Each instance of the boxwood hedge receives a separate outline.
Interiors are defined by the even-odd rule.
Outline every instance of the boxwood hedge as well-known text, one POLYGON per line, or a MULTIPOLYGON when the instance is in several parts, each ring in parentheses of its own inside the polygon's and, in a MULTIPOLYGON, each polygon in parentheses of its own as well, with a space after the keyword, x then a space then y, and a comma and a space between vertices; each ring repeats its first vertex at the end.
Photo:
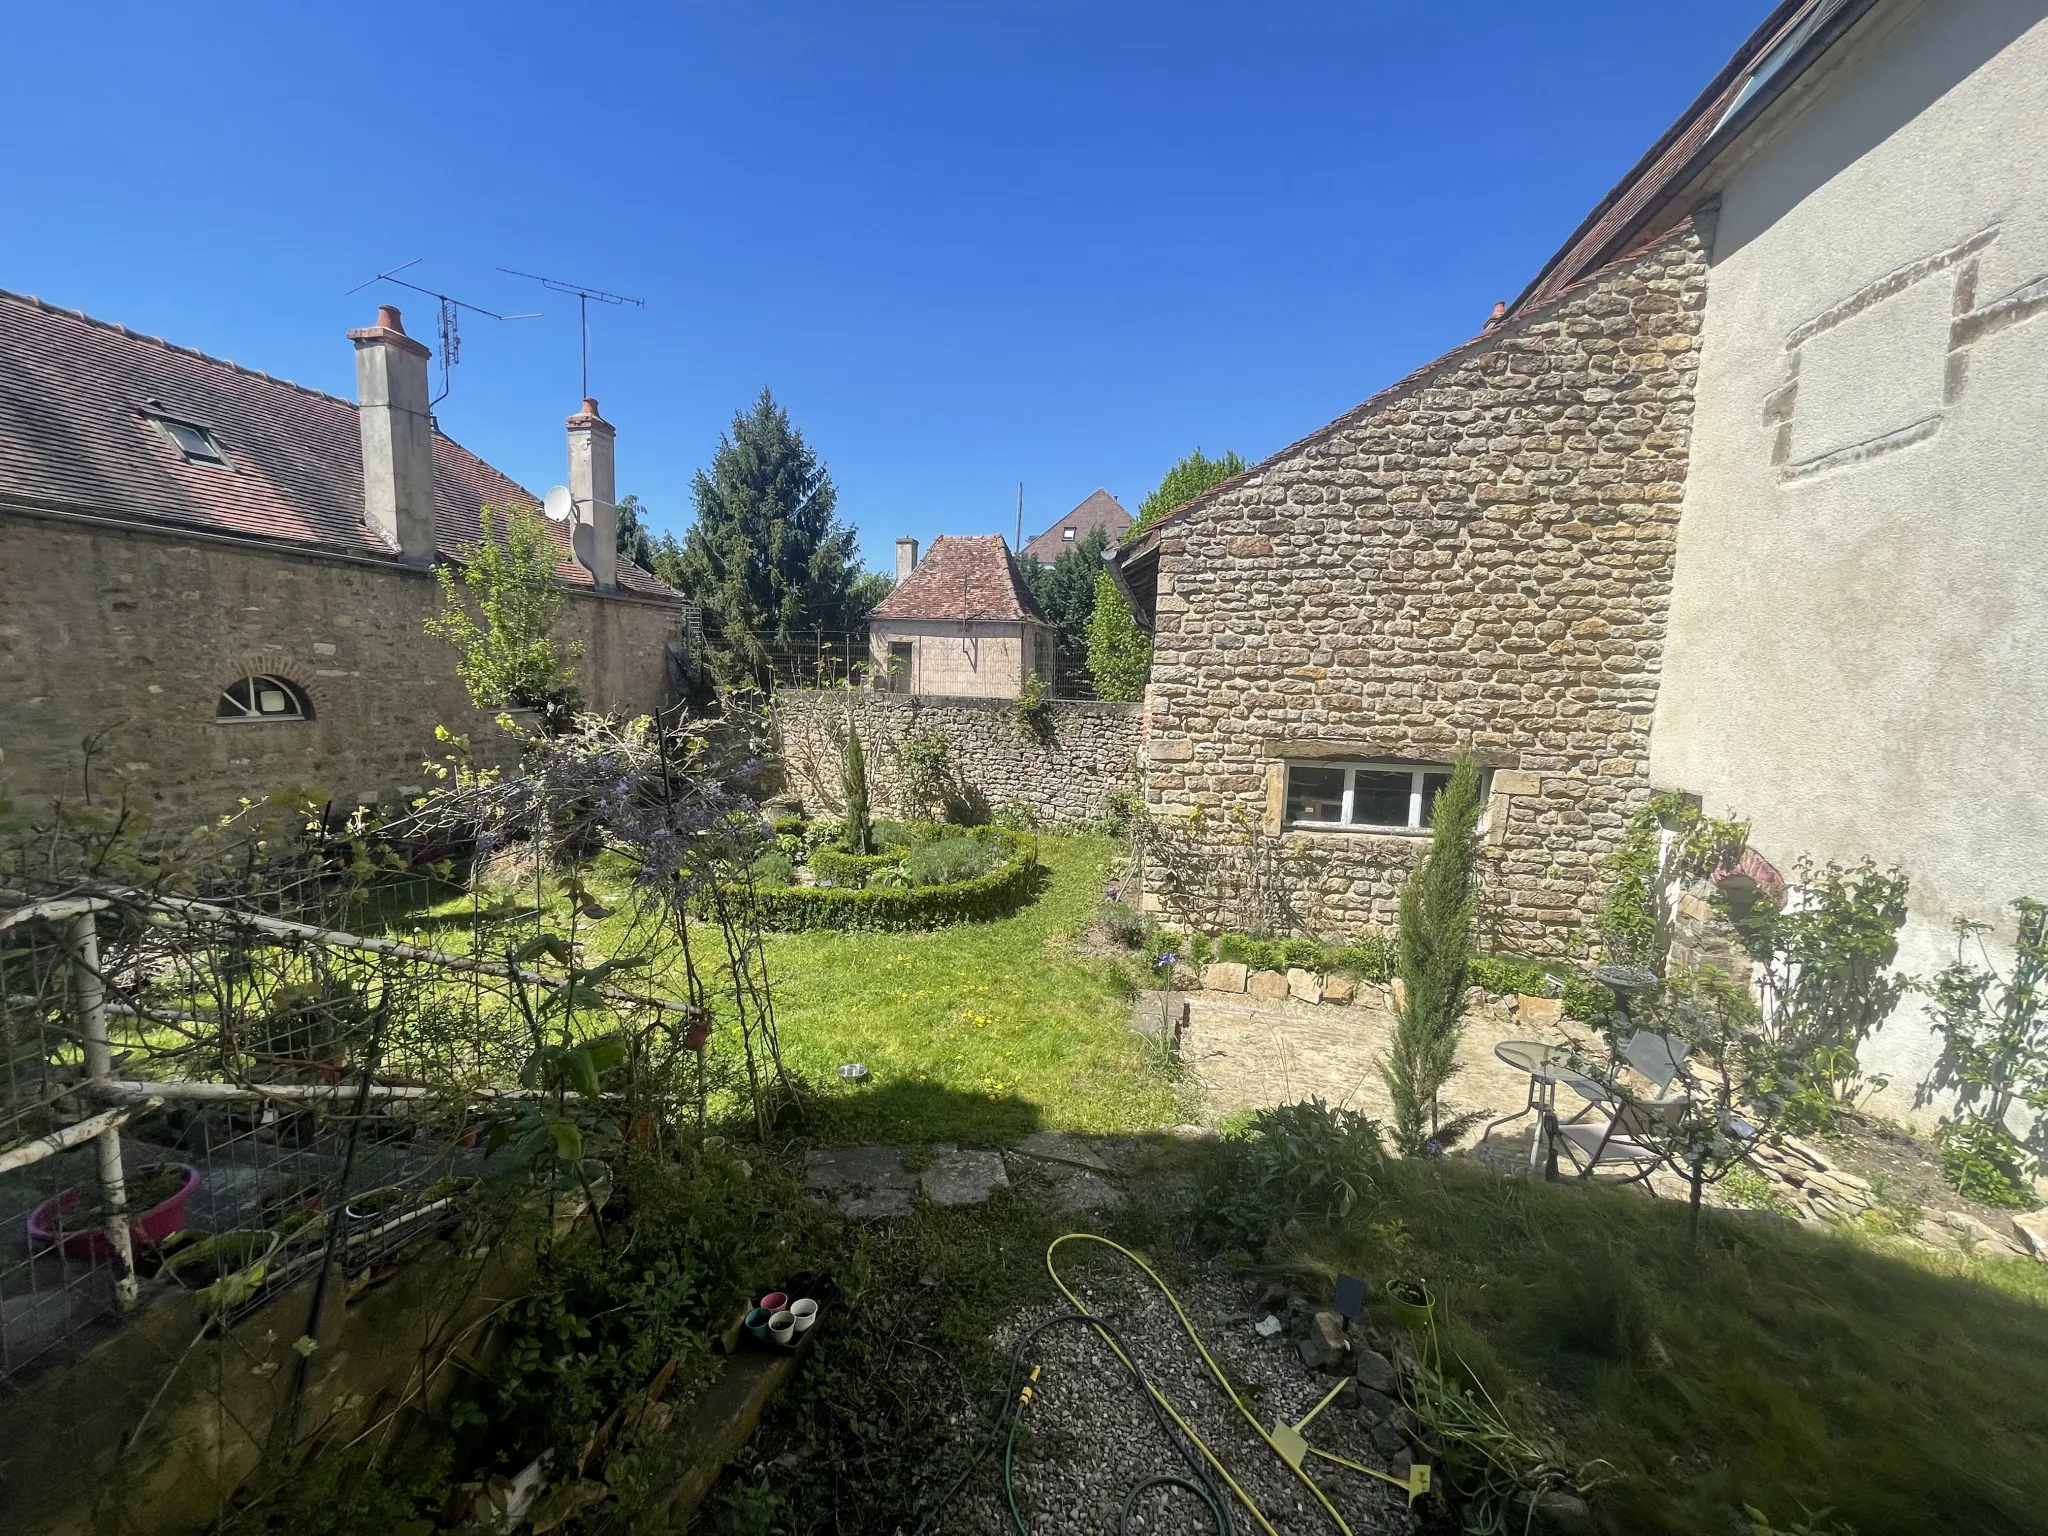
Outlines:
POLYGON ((1039 868, 1033 839, 1005 830, 994 835, 1003 861, 987 873, 968 880, 926 887, 870 889, 797 887, 759 889, 755 897, 763 926, 786 931, 829 929, 896 931, 929 929, 960 922, 988 920, 1008 915, 1029 900, 1037 886, 1039 868))

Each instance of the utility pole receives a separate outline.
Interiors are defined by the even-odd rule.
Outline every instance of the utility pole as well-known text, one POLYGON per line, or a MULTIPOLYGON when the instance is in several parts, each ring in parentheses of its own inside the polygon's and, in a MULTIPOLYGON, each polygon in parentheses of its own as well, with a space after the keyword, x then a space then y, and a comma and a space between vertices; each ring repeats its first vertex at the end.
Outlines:
POLYGON ((1014 547, 1017 553, 1021 554, 1023 543, 1022 536, 1024 501, 1024 483, 1020 481, 1018 487, 1018 494, 1016 520, 1016 543, 1014 547))

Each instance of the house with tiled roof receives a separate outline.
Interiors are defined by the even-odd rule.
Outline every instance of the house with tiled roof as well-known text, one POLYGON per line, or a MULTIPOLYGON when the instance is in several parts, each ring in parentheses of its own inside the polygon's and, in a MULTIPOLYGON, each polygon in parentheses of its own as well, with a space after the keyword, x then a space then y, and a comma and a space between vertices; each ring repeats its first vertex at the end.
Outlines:
MULTIPOLYGON (((2042 0, 1785 0, 1530 280, 1467 341, 1122 543, 1111 568, 1154 637, 1144 750, 1149 813, 1193 830, 1144 869, 1144 904, 1191 926, 1302 928, 1333 936, 1390 928, 1453 757, 1469 750, 1487 776, 1480 940, 1494 950, 1596 957, 1606 859, 1652 791, 1674 791, 1751 824, 1749 860, 1772 880, 1800 859, 1898 866, 1912 882, 1899 969, 1929 975, 1954 958, 1954 920, 1992 923, 1991 954, 2011 962, 2015 898, 2048 896, 2048 303, 2048 10, 2042 0), (1262 826, 1291 868, 1287 881, 1231 882, 1241 825, 1262 826)), ((1891 1112, 1914 1114, 1940 1047, 1911 996, 1861 1050, 1891 1112)))
MULTIPOLYGON (((434 567, 458 561, 480 539, 480 510, 540 505, 540 499, 439 431, 428 400, 428 352, 386 305, 373 325, 352 332, 360 398, 348 401, 33 299, 0 291, 0 775, 18 804, 82 792, 81 741, 95 739, 98 785, 121 781, 136 804, 187 821, 283 787, 319 786, 340 806, 397 802, 416 791, 439 724, 472 738, 488 756, 504 734, 471 705, 456 676, 452 649, 424 632, 441 602, 434 567)), ((570 518, 547 525, 562 547, 557 574, 569 597, 561 637, 582 644, 581 688, 592 707, 640 713, 670 703, 692 609, 676 591, 615 556, 613 428, 589 399, 567 422, 570 518)))
POLYGON ((920 560, 917 539, 897 540, 898 584, 869 617, 870 655, 877 686, 893 693, 968 698, 1016 698, 1029 678, 1041 677, 1050 685, 1054 668, 1053 631, 1024 584, 1002 535, 939 536, 920 560))
POLYGON ((1132 525, 1133 518, 1109 492, 1099 488, 1043 532, 1026 542, 1020 558, 1033 559, 1048 565, 1055 563, 1065 550, 1076 547, 1098 528, 1105 532, 1107 545, 1114 548, 1132 525))

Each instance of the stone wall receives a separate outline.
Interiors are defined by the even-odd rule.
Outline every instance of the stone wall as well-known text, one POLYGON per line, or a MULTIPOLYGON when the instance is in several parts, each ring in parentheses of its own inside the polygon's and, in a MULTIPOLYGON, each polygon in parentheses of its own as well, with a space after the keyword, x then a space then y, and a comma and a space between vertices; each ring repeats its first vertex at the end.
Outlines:
MULTIPOLYGON (((0 521, 0 784, 24 809, 79 790, 82 739, 104 732, 95 783, 122 776, 162 829, 205 819, 278 788, 316 784, 344 803, 391 803, 422 784, 421 762, 439 754, 435 725, 471 736, 482 759, 501 757, 510 739, 470 704, 455 674, 453 649, 423 632, 441 597, 432 575, 424 570, 85 523, 5 516, 0 521), (315 718, 304 722, 215 722, 216 701, 225 685, 251 672, 281 675, 306 690, 315 718)), ((584 644, 582 687, 593 708, 643 713, 668 703, 668 643, 681 621, 680 608, 631 598, 573 593, 561 633, 584 644)))
POLYGON ((1501 949, 1570 951, 1599 903, 1597 869, 1647 788, 1648 747, 1685 471, 1706 263, 1689 225, 1538 312, 1466 346, 1224 488, 1162 530, 1145 774, 1148 809, 1164 824, 1205 813, 1176 869, 1149 858, 1144 899, 1155 910, 1205 925, 1224 893, 1205 890, 1203 850, 1241 864, 1244 841, 1278 834, 1300 924, 1335 937, 1393 923, 1399 886, 1427 838, 1350 832, 1282 832, 1280 788, 1288 758, 1447 760, 1464 747, 1493 769, 1482 942, 1501 949))
POLYGON ((870 774, 871 801, 877 815, 930 815, 937 807, 916 805, 906 798, 904 747, 913 737, 935 733, 946 743, 955 813, 982 819, 1012 803, 1028 805, 1045 824, 1069 824, 1099 819, 1114 795, 1137 796, 1140 711, 1135 704, 1065 701, 1047 704, 1044 736, 1028 731, 1012 701, 968 698, 899 697, 838 690, 782 690, 775 699, 780 752, 788 787, 810 814, 836 815, 841 810, 840 767, 848 712, 859 728, 870 774))

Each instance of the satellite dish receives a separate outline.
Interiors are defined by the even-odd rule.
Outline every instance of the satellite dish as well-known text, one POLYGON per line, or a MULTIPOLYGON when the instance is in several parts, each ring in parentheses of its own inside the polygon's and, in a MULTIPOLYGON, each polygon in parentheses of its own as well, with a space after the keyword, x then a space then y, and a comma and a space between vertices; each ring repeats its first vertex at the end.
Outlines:
POLYGON ((546 518, 560 522, 569 520, 573 509, 573 494, 567 486, 558 485, 551 488, 545 495, 543 508, 546 518))

